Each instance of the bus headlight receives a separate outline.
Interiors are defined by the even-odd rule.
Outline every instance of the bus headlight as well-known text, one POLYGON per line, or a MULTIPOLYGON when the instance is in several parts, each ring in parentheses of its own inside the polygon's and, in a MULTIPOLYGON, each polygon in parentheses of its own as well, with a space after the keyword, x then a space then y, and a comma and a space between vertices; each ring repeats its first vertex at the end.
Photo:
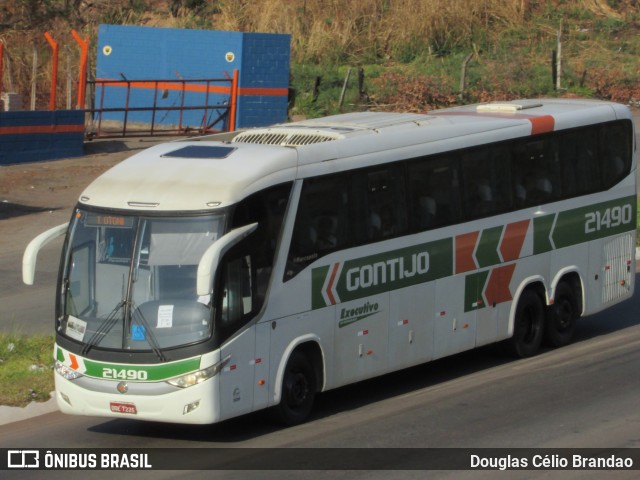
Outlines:
POLYGON ((57 360, 56 359, 54 367, 55 371, 64 378, 68 380, 74 380, 84 375, 72 369, 57 360))
POLYGON ((230 355, 221 361, 211 366, 201 370, 168 380, 166 382, 174 386, 185 388, 199 384, 219 373, 230 360, 230 355))

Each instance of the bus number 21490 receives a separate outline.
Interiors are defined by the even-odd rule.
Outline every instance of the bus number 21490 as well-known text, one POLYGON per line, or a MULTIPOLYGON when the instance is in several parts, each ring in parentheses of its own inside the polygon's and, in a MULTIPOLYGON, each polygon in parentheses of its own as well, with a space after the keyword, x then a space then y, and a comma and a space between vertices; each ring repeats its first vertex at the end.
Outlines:
POLYGON ((143 370, 127 369, 103 368, 102 373, 102 377, 107 379, 122 380, 147 380, 148 376, 147 372, 143 370))
POLYGON ((632 207, 629 203, 621 206, 615 206, 611 208, 607 208, 602 211, 589 212, 585 214, 585 234, 593 233, 604 229, 615 228, 621 225, 631 223, 633 215, 632 211, 632 207))

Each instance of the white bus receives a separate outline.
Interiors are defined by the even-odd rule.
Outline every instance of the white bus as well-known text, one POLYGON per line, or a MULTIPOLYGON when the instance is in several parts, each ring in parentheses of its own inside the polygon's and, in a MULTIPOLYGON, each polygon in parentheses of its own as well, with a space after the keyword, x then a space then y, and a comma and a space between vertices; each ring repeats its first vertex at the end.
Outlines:
POLYGON ((210 137, 162 144, 132 156, 97 178, 82 194, 69 222, 34 238, 24 254, 24 282, 32 284, 37 250, 50 239, 66 234, 60 266, 55 315, 55 381, 58 406, 64 413, 196 424, 212 423, 271 406, 286 425, 306 420, 317 393, 491 343, 502 342, 518 357, 534 356, 542 342, 557 348, 572 341, 578 317, 600 311, 633 295, 635 274, 636 178, 635 142, 630 112, 624 106, 599 101, 548 99, 468 106, 423 114, 353 113, 245 131, 220 138, 210 137))

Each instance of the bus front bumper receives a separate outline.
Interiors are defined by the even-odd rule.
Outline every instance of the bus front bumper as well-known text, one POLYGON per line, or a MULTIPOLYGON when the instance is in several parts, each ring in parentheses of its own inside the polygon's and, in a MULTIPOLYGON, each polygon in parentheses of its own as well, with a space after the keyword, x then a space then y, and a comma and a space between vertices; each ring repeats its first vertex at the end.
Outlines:
POLYGON ((130 419, 137 420, 190 424, 210 424, 219 421, 220 413, 219 405, 217 401, 218 383, 216 376, 199 384, 186 388, 166 388, 164 382, 156 384, 167 393, 153 393, 153 389, 149 389, 150 394, 128 394, 128 386, 134 382, 118 382, 107 380, 92 379, 88 381, 68 380, 55 372, 55 395, 60 411, 67 414, 130 419), (98 388, 87 388, 86 383, 92 384, 98 388))

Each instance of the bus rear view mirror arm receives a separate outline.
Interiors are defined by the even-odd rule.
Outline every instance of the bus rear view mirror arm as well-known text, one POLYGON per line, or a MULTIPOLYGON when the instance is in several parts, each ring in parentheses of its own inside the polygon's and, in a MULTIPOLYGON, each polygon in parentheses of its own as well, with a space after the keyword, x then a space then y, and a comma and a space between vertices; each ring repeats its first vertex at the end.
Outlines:
POLYGON ((48 243, 54 239, 59 237, 65 234, 69 225, 68 223, 64 223, 48 230, 35 237, 27 246, 24 253, 22 266, 23 282, 27 285, 33 285, 35 273, 37 256, 40 250, 48 243))
POLYGON ((248 236, 257 228, 258 224, 254 223, 230 231, 215 242, 205 251, 199 263, 197 273, 197 296, 204 296, 211 293, 213 279, 216 269, 221 257, 232 247, 248 236))

